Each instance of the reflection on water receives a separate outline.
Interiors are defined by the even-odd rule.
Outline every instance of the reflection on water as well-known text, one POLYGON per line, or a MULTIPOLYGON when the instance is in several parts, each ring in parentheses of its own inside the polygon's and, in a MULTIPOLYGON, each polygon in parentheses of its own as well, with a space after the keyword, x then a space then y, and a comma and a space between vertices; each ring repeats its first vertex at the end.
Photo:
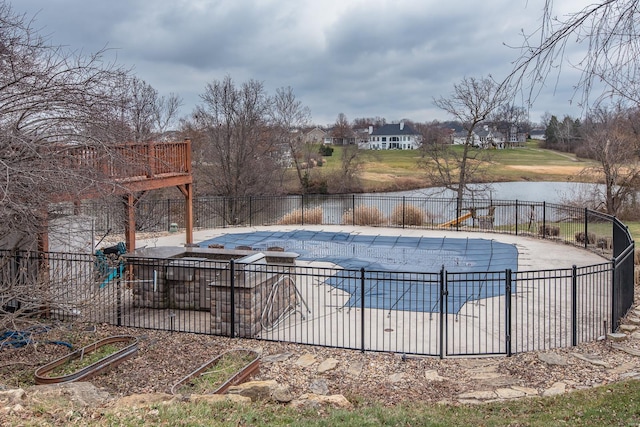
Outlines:
MULTIPOLYGON (((506 182, 501 183, 469 185, 478 191, 472 197, 479 199, 510 200, 515 200, 536 202, 563 203, 576 200, 587 200, 602 199, 598 195, 602 193, 603 186, 598 184, 561 182, 506 182), (488 186, 488 190, 484 189, 488 186)), ((429 188, 401 192, 379 193, 387 196, 401 196, 450 198, 455 197, 455 192, 439 187, 429 188)))

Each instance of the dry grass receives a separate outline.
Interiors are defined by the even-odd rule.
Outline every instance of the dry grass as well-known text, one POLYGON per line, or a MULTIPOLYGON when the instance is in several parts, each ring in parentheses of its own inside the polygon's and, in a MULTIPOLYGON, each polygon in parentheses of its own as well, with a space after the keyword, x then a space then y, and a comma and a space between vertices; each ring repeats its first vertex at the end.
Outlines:
POLYGON ((418 207, 411 205, 407 205, 397 204, 391 214, 390 220, 392 224, 396 225, 415 226, 422 226, 429 217, 428 213, 418 207))
POLYGON ((297 209, 283 216, 278 222, 279 225, 288 225, 303 224, 303 220, 305 224, 323 224, 323 209, 319 206, 312 209, 297 209))
POLYGON ((358 206, 353 210, 349 210, 343 214, 342 220, 343 224, 364 225, 380 225, 384 223, 384 216, 380 210, 376 207, 364 206, 358 206))

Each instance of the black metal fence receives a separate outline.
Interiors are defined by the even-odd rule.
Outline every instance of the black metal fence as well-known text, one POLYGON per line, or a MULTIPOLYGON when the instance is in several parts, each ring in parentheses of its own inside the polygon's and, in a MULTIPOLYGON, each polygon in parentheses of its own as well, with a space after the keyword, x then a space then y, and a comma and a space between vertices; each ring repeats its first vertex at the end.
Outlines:
MULTIPOLYGON (((253 338, 373 351, 386 351, 444 357, 450 355, 508 354, 577 345, 615 330, 633 302, 634 270, 634 243, 626 227, 614 217, 581 208, 551 204, 510 201, 478 201, 461 205, 450 199, 394 198, 350 195, 331 197, 246 198, 241 201, 220 199, 198 200, 195 223, 204 228, 230 225, 219 211, 235 213, 233 223, 249 225, 339 223, 404 227, 479 230, 535 236, 584 247, 604 255, 603 263, 584 267, 568 266, 564 269, 531 271, 452 272, 444 270, 427 273, 356 270, 278 262, 277 254, 266 254, 276 261, 260 263, 216 259, 203 250, 186 247, 181 255, 168 258, 123 257, 113 259, 106 265, 93 255, 3 252, 0 267, 2 282, 0 301, 4 316, 17 313, 45 315, 125 326, 253 338), (455 221, 456 211, 466 218, 455 221)), ((178 222, 179 202, 158 202, 155 208, 167 222, 178 222)))

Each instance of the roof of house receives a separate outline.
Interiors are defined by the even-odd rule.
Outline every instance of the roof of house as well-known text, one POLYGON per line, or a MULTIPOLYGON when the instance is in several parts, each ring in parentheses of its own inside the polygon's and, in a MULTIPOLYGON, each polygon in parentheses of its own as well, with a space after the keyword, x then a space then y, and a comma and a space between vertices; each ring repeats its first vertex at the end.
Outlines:
POLYGON ((400 129, 400 123, 394 124, 386 124, 374 130, 370 135, 378 136, 401 135, 418 135, 418 133, 412 128, 405 123, 402 129, 400 129))

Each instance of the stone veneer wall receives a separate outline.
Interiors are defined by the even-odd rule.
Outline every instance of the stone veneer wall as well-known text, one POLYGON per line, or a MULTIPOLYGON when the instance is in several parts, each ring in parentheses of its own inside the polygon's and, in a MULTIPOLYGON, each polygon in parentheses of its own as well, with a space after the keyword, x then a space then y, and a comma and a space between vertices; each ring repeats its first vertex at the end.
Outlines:
MULTIPOLYGON (((135 307, 162 309, 197 310, 210 311, 212 318, 212 332, 216 334, 231 335, 231 284, 228 261, 258 253, 250 250, 233 250, 202 248, 149 248, 126 256, 133 285, 133 302, 135 307)), ((245 337, 252 337, 260 333, 264 327, 271 327, 280 316, 296 308, 295 261, 297 254, 277 251, 264 252, 267 264, 248 264, 236 263, 234 282, 235 335, 245 337)))
POLYGON ((270 266, 263 271, 257 271, 261 266, 249 265, 246 271, 237 271, 234 283, 234 306, 231 305, 231 282, 228 277, 211 283, 211 314, 213 318, 213 333, 231 336, 231 311, 235 309, 235 335, 242 337, 253 337, 260 333, 264 327, 268 327, 274 324, 280 316, 294 309, 296 305, 295 274, 294 268, 280 266, 276 267, 270 266))

